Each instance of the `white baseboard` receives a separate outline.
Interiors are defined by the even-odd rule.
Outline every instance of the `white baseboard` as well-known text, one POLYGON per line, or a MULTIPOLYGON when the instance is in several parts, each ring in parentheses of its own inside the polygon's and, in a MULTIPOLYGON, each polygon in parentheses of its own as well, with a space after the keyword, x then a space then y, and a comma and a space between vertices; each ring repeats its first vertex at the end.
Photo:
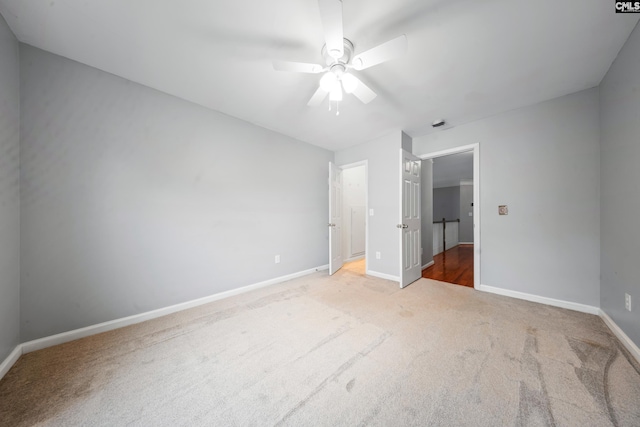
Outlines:
POLYGON ((462 244, 468 245, 472 245, 475 243, 473 242, 460 242, 458 243, 459 245, 462 244))
POLYGON ((422 270, 424 270, 435 264, 435 263, 432 259, 432 261, 422 266, 422 270))
POLYGON ((371 276, 375 277, 389 280, 397 282, 401 281, 400 280, 399 276, 395 276, 370 270, 367 270, 365 274, 371 276))
POLYGON ((257 289, 280 283, 320 271, 328 269, 328 265, 323 265, 318 267, 298 272, 220 293, 174 305, 110 321, 38 339, 26 342, 21 345, 23 354, 82 338, 104 332, 139 323, 198 306, 251 291, 257 289))
POLYGON ((640 349, 610 317, 600 308, 599 314, 603 321, 622 343, 627 350, 628 350, 638 363, 640 363, 640 349))
POLYGON ((478 290, 486 292, 520 299, 568 309, 581 312, 597 315, 600 313, 600 308, 578 303, 550 298, 501 288, 498 288, 481 284, 478 289, 478 290))
POLYGON ((350 262, 360 260, 365 258, 365 257, 364 253, 363 255, 355 256, 344 260, 345 264, 347 262, 350 262))
MULTIPOLYGON (((152 319, 204 304, 289 280, 328 269, 328 264, 319 267, 299 272, 236 289, 160 309, 83 328, 19 344, 0 365, 0 380, 4 376, 23 354, 88 336, 152 319)), ((509 290, 484 285, 480 285, 479 290, 486 292, 569 309, 586 313, 599 315, 605 323, 637 361, 640 363, 640 349, 602 309, 596 307, 509 290)), ((399 277, 368 270, 366 274, 372 276, 399 282, 399 277)))
POLYGON ((0 378, 1 380, 4 376, 16 362, 23 353, 22 344, 18 344, 15 348, 5 359, 0 365, 0 378))

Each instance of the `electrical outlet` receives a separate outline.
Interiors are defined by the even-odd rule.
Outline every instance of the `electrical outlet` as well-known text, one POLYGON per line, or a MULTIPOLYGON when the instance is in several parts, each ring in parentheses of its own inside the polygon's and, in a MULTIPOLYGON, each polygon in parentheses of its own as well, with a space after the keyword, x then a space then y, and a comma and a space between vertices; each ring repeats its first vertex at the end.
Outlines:
POLYGON ((374 216, 374 209, 369 209, 369 214, 370 216, 374 216))
POLYGON ((632 310, 632 306, 631 297, 630 295, 625 293, 625 306, 626 310, 630 311, 632 310))
POLYGON ((381 252, 377 251, 376 254, 376 259, 381 259, 381 252))
POLYGON ((278 264, 280 263, 280 255, 275 255, 275 263, 278 264))

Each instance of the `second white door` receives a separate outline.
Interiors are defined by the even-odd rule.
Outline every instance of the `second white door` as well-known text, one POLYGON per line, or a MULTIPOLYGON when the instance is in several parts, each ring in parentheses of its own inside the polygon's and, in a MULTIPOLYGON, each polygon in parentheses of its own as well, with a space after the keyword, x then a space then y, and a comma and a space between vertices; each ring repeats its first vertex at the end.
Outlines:
POLYGON ((401 222, 397 225, 401 233, 401 246, 400 287, 404 288, 421 277, 421 194, 420 190, 421 178, 421 160, 407 151, 400 149, 401 183, 401 222))

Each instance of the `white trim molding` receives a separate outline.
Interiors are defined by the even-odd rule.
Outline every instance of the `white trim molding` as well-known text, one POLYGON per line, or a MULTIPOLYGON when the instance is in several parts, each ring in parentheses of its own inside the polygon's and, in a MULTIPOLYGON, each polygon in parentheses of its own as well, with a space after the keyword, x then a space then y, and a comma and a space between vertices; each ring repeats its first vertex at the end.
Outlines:
POLYGON ((599 309, 599 315, 608 327, 612 332, 621 342, 624 346, 631 354, 635 358, 638 363, 640 363, 640 349, 625 333, 607 314, 603 309, 599 309))
POLYGON ((481 286, 481 282, 482 278, 481 273, 481 208, 481 204, 480 157, 480 142, 447 149, 435 152, 429 152, 418 155, 418 157, 424 160, 432 160, 436 158, 452 154, 473 151, 473 196, 474 204, 473 208, 474 240, 474 288, 479 290, 481 286))
POLYGON ((17 361, 23 352, 22 344, 18 344, 15 348, 5 359, 0 365, 0 378, 1 380, 4 376, 17 361))
POLYGON ((435 264, 435 261, 432 260, 432 261, 422 266, 422 270, 424 270, 435 264))
POLYGON ((9 356, 0 364, 0 380, 15 363, 21 355, 93 335, 135 324, 206 304, 212 302, 244 293, 257 289, 273 285, 328 269, 328 264, 268 280, 205 297, 150 311, 73 330, 19 344, 9 356))
MULTIPOLYGON (((299 272, 236 289, 219 293, 214 295, 135 315, 98 324, 19 344, 15 348, 0 364, 0 378, 1 380, 23 354, 82 338, 99 333, 116 329, 159 317, 251 291, 328 269, 328 264, 319 267, 299 272)), ((608 315, 602 309, 592 306, 520 292, 480 284, 479 290, 485 292, 572 310, 597 315, 601 318, 607 326, 636 360, 640 363, 640 349, 608 315)), ((369 270, 365 273, 371 276, 398 282, 399 277, 369 270)), ((433 260, 428 266, 433 264, 433 260)))
POLYGON ((345 259, 344 262, 344 263, 356 261, 366 258, 365 257, 364 253, 363 255, 360 255, 345 259))
POLYGON ((400 281, 400 277, 398 276, 391 275, 370 270, 366 270, 365 274, 371 276, 379 278, 393 281, 398 282, 400 281))
POLYGON ((596 315, 600 315, 600 310, 598 307, 562 300, 546 297, 500 288, 480 284, 479 289, 481 291, 495 294, 543 304, 596 315))
POLYGON ((318 267, 264 281, 232 290, 222 292, 209 296, 146 312, 66 332, 46 337, 23 343, 23 354, 82 338, 104 332, 139 323, 216 301, 248 292, 257 289, 280 283, 320 271, 328 269, 328 265, 324 265, 318 267))
POLYGON ((337 165, 339 168, 344 169, 348 169, 363 166, 367 166, 368 164, 368 160, 363 160, 343 165, 337 165))

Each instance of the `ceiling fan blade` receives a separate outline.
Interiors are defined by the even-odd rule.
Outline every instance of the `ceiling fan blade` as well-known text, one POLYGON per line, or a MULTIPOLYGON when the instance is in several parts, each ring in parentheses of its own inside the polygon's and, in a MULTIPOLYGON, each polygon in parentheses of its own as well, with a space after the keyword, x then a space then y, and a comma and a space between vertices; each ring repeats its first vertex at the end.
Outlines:
POLYGON ((344 53, 343 36, 343 21, 342 0, 318 0, 322 23, 324 31, 327 51, 330 56, 334 58, 338 58, 342 57, 344 53))
POLYGON ((328 92, 323 89, 320 86, 309 101, 307 105, 312 107, 321 104, 323 100, 324 100, 328 93, 328 92))
POLYGON ((273 61, 273 68, 277 71, 297 72, 304 73, 310 73, 314 74, 322 72, 324 68, 320 65, 316 64, 295 62, 283 61, 273 61))
POLYGON ((352 79, 358 82, 355 88, 351 93, 355 96, 362 102, 365 104, 367 104, 376 98, 377 94, 367 86, 359 79, 353 75, 352 79))
POLYGON ((399 56, 405 53, 407 49, 407 39, 405 35, 400 36, 375 47, 355 56, 352 61, 353 67, 357 70, 362 70, 376 65, 399 56))

